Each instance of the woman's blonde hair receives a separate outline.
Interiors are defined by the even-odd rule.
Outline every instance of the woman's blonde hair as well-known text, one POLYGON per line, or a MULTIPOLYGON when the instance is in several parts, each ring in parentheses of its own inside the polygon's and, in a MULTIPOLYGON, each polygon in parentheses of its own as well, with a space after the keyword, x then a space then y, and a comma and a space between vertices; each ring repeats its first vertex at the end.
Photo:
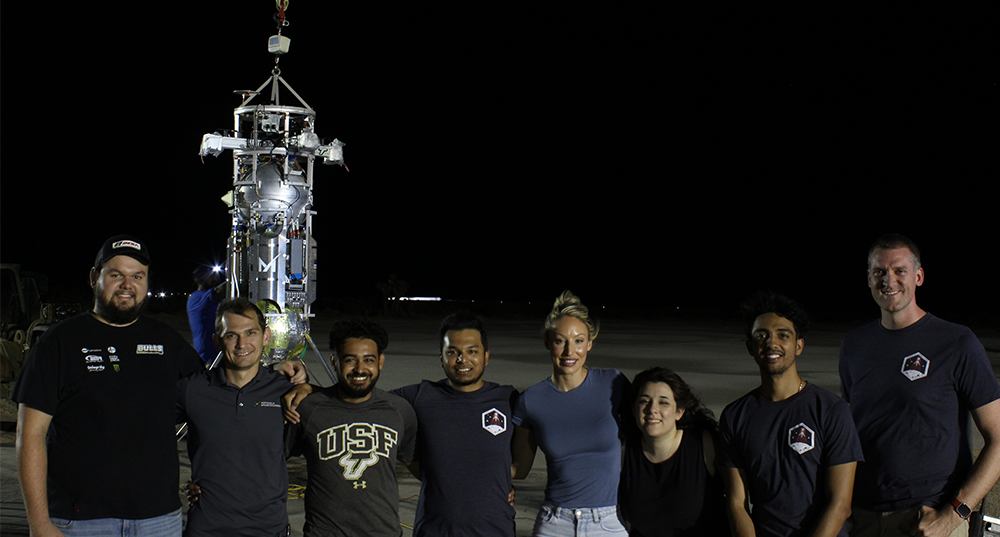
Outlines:
POLYGON ((589 333, 589 337, 592 341, 597 337, 599 330, 599 323, 590 317, 588 308, 584 305, 580 299, 569 290, 565 290, 556 299, 550 312, 545 321, 543 333, 547 345, 550 340, 551 335, 555 332, 557 322, 563 317, 568 316, 574 317, 586 325, 589 333))

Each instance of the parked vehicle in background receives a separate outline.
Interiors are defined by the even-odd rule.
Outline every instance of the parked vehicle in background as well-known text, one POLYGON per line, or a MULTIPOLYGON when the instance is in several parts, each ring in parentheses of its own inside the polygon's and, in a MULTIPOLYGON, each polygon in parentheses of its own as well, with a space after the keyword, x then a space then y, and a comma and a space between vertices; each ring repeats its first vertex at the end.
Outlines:
POLYGON ((0 398, 9 399, 10 390, 20 371, 21 365, 30 348, 48 327, 62 320, 81 312, 83 307, 77 303, 60 303, 42 302, 48 291, 48 282, 45 276, 35 272, 22 272, 19 264, 5 264, 0 264, 0 398))

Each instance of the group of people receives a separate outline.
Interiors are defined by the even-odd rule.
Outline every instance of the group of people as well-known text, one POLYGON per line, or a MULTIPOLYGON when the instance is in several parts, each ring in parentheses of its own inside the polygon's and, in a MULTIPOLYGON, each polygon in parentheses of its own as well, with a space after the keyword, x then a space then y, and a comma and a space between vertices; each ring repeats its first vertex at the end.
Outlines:
POLYGON ((480 316, 458 311, 441 321, 437 346, 445 378, 386 391, 376 388, 389 338, 378 324, 361 318, 336 322, 329 336, 337 382, 327 389, 305 384, 303 368, 285 361, 277 372, 261 367, 259 358, 271 334, 260 311, 243 298, 225 300, 218 306, 213 342, 224 355, 219 368, 207 371, 195 351, 173 330, 140 314, 150 263, 147 245, 129 236, 111 237, 100 250, 91 273, 95 310, 52 327, 33 349, 14 393, 19 406, 18 461, 28 518, 34 535, 180 535, 182 530, 174 423, 187 421, 194 495, 183 535, 288 535, 286 457, 304 455, 308 473, 305 536, 399 536, 397 461, 421 480, 414 535, 515 536, 513 480, 527 477, 539 447, 546 457, 547 483, 532 535, 814 536, 968 535, 967 518, 1000 476, 1000 389, 982 345, 968 328, 940 320, 917 306, 915 292, 925 279, 917 246, 896 234, 879 237, 868 253, 868 283, 881 318, 846 335, 841 348, 842 398, 801 377, 795 361, 803 352, 808 321, 801 307, 785 296, 762 292, 743 303, 747 349, 759 369, 761 386, 726 406, 717 422, 677 373, 658 366, 641 372, 631 382, 621 371, 586 366, 600 328, 580 299, 568 291, 559 296, 544 323, 543 340, 552 364, 552 375, 522 391, 483 379, 490 355, 487 332, 480 316), (974 463, 967 435, 970 413, 986 442, 974 463))

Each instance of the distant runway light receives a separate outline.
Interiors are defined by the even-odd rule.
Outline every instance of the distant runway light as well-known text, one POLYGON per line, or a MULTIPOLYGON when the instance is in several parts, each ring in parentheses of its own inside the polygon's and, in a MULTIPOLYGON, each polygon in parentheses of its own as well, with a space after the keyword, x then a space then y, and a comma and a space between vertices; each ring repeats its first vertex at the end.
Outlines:
POLYGON ((405 301, 442 301, 441 297, 398 297, 398 300, 405 301))

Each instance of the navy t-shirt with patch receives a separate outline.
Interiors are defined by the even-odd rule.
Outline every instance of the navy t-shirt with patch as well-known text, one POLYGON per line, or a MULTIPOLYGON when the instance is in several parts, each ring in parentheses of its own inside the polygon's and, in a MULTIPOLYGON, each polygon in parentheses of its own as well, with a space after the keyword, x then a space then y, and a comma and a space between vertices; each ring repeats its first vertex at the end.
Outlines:
POLYGON ((724 466, 744 470, 747 477, 746 484, 753 507, 751 516, 758 533, 786 537, 795 537, 809 534, 826 505, 826 475, 828 467, 863 460, 863 455, 848 405, 843 399, 810 383, 799 393, 785 400, 775 402, 761 397, 756 389, 724 408, 720 421, 720 431, 723 442, 722 462, 724 466))
POLYGON ((950 500, 968 476, 972 463, 968 432, 970 411, 1000 399, 1000 389, 984 347, 967 327, 944 321, 929 313, 913 324, 900 330, 887 330, 878 319, 849 333, 841 345, 840 373, 844 398, 849 402, 865 455, 865 463, 859 464, 855 481, 854 503, 870 510, 893 511, 924 505, 937 507, 950 500))
POLYGON ((412 404, 418 420, 417 453, 422 477, 421 492, 418 503, 414 535, 453 535, 490 537, 515 536, 514 509, 507 501, 511 486, 511 438, 513 433, 512 408, 518 393, 513 387, 489 382, 474 392, 461 392, 451 387, 446 380, 435 382, 425 381, 392 391, 412 404))

